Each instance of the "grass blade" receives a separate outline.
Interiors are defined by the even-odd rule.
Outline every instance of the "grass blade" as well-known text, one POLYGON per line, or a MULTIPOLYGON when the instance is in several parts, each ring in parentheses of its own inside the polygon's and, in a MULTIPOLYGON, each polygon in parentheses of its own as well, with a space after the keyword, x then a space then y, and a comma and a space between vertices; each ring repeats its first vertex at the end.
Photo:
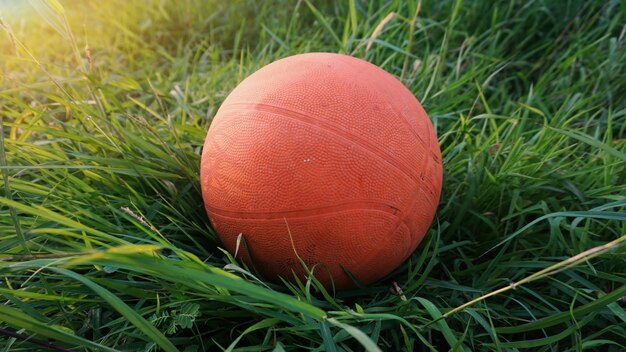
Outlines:
POLYGON ((335 42, 341 50, 339 51, 343 51, 343 43, 337 34, 332 28, 322 13, 308 0, 304 0, 310 10, 314 15, 322 26, 335 42))
POLYGON ((0 321, 19 329, 23 329, 55 340, 62 341, 75 346, 82 346, 108 352, 116 352, 117 350, 110 348, 71 334, 66 331, 39 321, 16 309, 11 308, 4 305, 0 305, 0 321))
POLYGON ((164 350, 168 352, 178 352, 179 350, 158 330, 154 326, 115 295, 101 286, 81 275, 66 269, 50 267, 48 270, 64 275, 79 281, 90 288, 130 322, 146 335, 150 340, 154 342, 164 350))
POLYGON ((369 352, 382 352, 382 350, 377 346, 375 342, 370 339, 367 335, 357 328, 340 322, 334 318, 330 318, 326 320, 331 324, 343 329, 360 343, 365 350, 369 352))

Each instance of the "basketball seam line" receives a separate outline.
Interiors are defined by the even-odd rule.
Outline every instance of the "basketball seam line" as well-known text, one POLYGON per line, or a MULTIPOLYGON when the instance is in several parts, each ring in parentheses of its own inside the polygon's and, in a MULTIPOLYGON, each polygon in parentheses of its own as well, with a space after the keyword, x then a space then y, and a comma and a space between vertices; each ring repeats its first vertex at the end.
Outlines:
POLYGON ((288 216, 292 218, 302 218, 328 214, 328 213, 355 210, 365 210, 382 212, 392 215, 397 218, 401 219, 404 214, 401 209, 381 202, 371 201, 355 201, 315 208, 264 212, 250 212, 238 211, 216 208, 205 203, 206 210, 220 216, 232 218, 255 220, 273 220, 283 218, 288 216))
MULTIPOLYGON (((419 185, 420 181, 419 176, 416 177, 411 173, 405 170, 396 163, 394 158, 380 149, 372 145, 366 140, 352 134, 342 129, 336 127, 331 124, 315 119, 303 113, 267 104, 257 103, 233 103, 223 108, 223 112, 228 111, 230 107, 242 107, 261 112, 267 112, 312 126, 316 127, 340 137, 353 143, 362 149, 377 157, 377 158, 390 165, 399 171, 413 182, 419 185), (292 116, 288 113, 296 115, 292 116)), ((428 154, 428 148, 425 148, 428 154)))

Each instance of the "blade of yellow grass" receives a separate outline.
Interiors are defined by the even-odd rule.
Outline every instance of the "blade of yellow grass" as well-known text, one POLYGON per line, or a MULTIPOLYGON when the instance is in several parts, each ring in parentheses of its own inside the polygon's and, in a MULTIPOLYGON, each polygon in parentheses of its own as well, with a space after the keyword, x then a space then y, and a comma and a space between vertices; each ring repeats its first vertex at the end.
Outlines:
POLYGON ((392 11, 378 24, 372 33, 368 41, 368 43, 366 47, 365 54, 367 54, 371 48, 373 44, 373 43, 383 30, 386 24, 393 19, 396 15, 396 13, 392 11))
POLYGON ((622 245, 626 242, 626 234, 617 239, 600 246, 595 247, 564 260, 529 276, 517 282, 512 283, 507 286, 491 292, 468 302, 443 314, 442 318, 444 319, 490 297, 506 292, 519 286, 536 280, 550 276, 569 268, 573 267, 616 248, 622 245))

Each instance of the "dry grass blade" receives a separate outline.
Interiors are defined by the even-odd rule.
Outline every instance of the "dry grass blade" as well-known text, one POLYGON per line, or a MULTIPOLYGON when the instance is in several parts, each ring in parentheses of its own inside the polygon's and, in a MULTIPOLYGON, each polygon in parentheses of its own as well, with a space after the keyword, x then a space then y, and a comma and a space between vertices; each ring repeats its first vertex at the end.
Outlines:
POLYGON ((626 242, 626 234, 619 238, 603 245, 592 248, 546 268, 509 285, 479 297, 470 301, 443 314, 442 318, 446 318, 450 316, 466 309, 490 297, 515 289, 519 286, 527 283, 553 275, 567 269, 578 265, 584 262, 615 249, 626 242))
POLYGON ((383 18, 375 28, 371 35, 369 39, 365 50, 365 54, 367 54, 370 50, 371 49, 374 42, 381 33, 383 30, 386 24, 392 20, 396 15, 396 13, 392 11, 387 16, 383 18))

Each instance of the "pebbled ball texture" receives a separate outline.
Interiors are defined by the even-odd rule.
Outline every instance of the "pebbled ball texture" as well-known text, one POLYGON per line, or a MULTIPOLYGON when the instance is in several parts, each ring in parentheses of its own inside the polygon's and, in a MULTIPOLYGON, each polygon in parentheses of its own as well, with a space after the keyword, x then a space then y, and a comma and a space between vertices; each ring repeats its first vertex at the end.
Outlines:
POLYGON ((225 100, 210 126, 203 149, 201 164, 201 185, 205 207, 212 225, 228 250, 234 254, 238 235, 242 233, 248 249, 239 248, 239 257, 271 279, 293 278, 293 272, 303 276, 304 272, 295 253, 314 271, 315 276, 327 287, 331 287, 330 273, 336 289, 355 287, 343 267, 365 284, 378 280, 400 265, 416 248, 432 222, 439 199, 442 182, 442 165, 437 137, 426 113, 414 96, 393 76, 368 62, 348 56, 328 53, 310 53, 288 57, 267 65, 244 80, 225 100))

